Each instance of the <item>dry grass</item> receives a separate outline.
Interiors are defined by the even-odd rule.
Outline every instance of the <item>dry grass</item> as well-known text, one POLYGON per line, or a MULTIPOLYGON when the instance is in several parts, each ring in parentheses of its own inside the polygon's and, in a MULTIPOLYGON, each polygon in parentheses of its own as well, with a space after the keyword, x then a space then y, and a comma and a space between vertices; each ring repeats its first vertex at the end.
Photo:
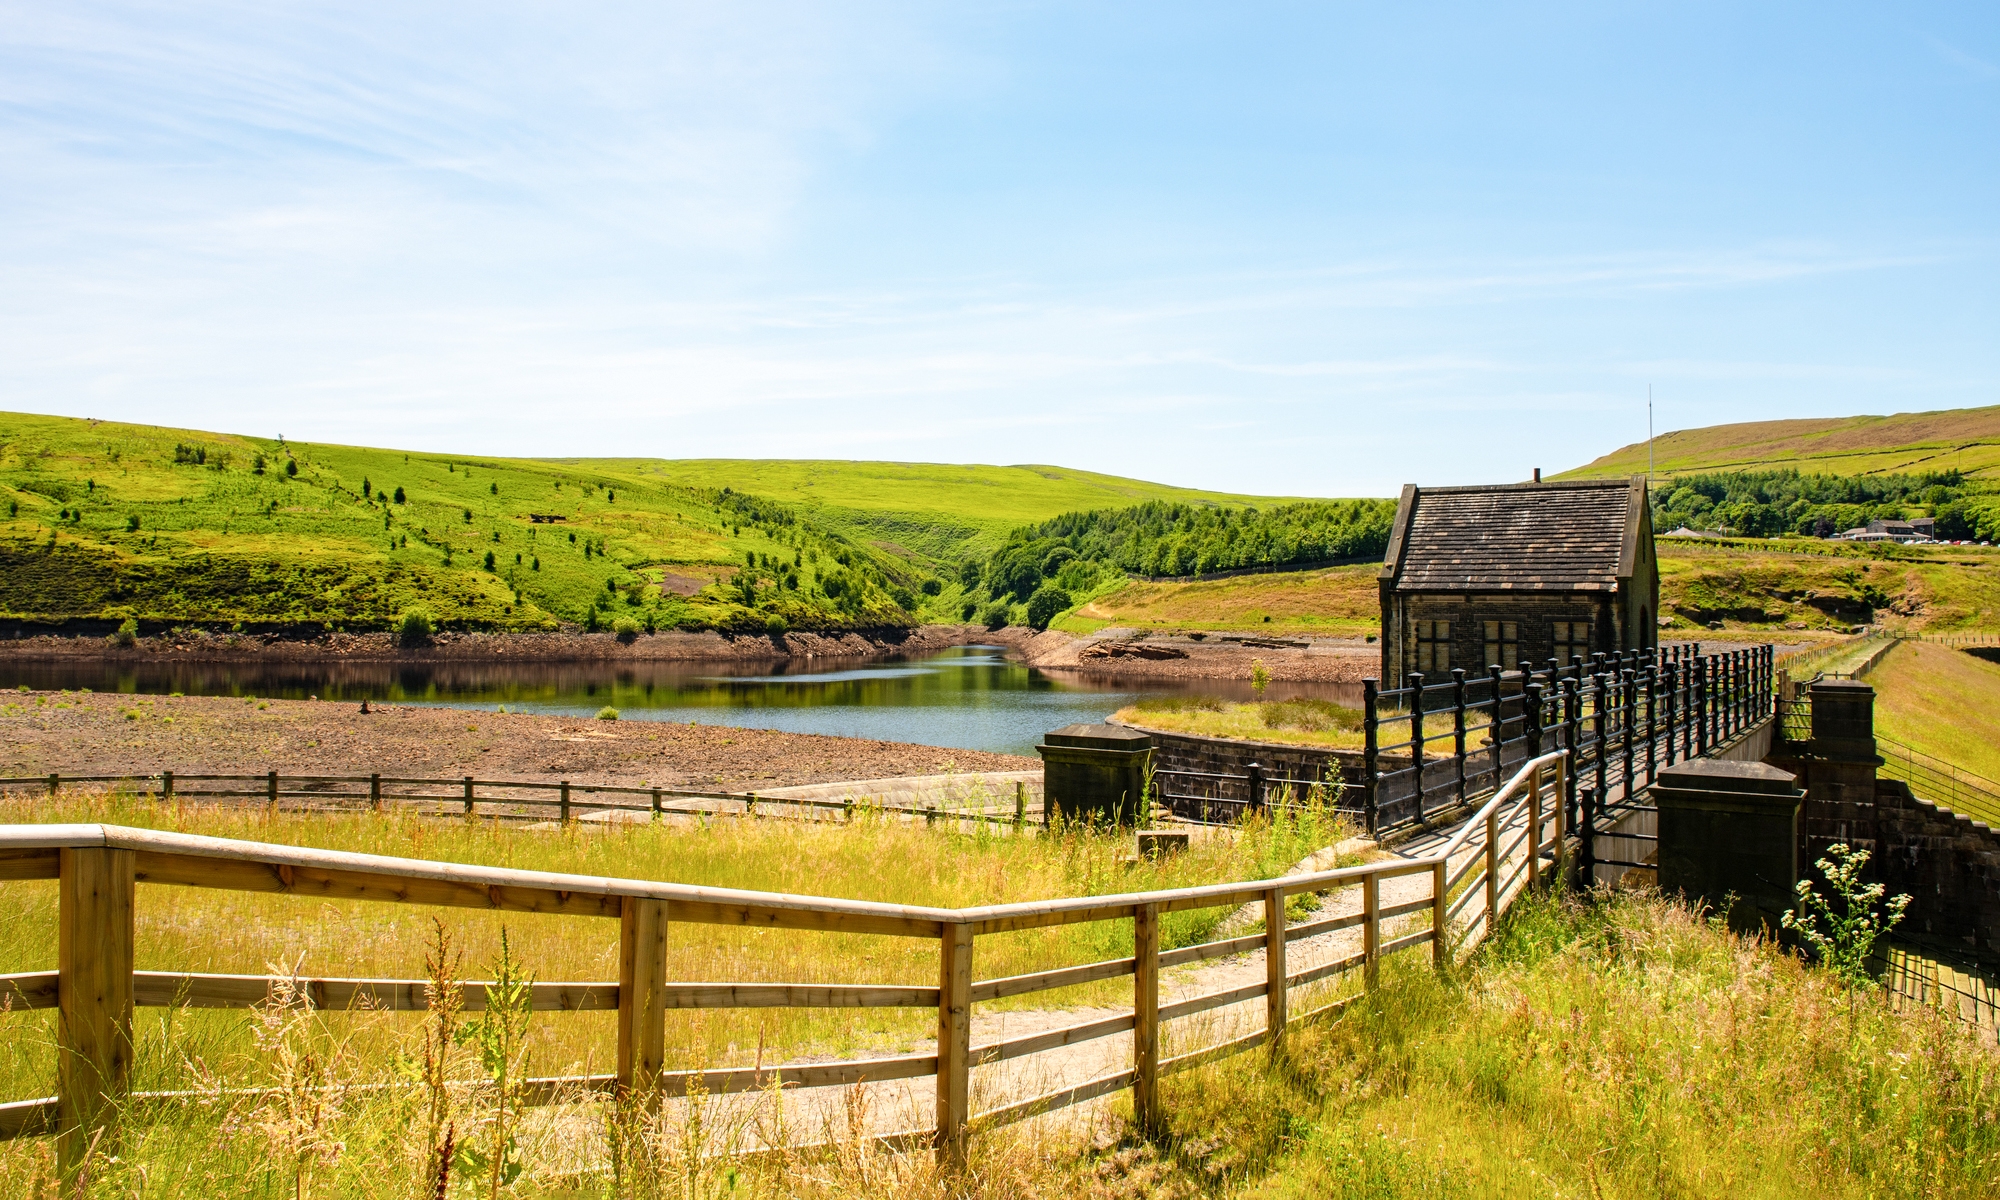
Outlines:
POLYGON ((1142 727, 1178 733, 1325 748, 1361 749, 1363 741, 1358 711, 1342 709, 1330 713, 1334 706, 1321 703, 1291 701, 1240 703, 1216 701, 1213 706, 1156 706, 1143 703, 1119 710, 1112 719, 1142 727), (1351 715, 1352 720, 1343 719, 1340 714, 1351 715))
POLYGON ((1252 575, 1195 583, 1147 583, 1135 581, 1083 605, 1074 616, 1083 623, 1075 627, 1059 621, 1056 627, 1072 632, 1084 632, 1109 625, 1155 628, 1231 629, 1352 636, 1375 633, 1379 622, 1378 565, 1359 565, 1316 571, 1252 575))
POLYGON ((1866 678, 1877 689, 1876 728, 1883 736, 1992 780, 2000 779, 2000 665, 1936 643, 1904 642, 1891 651, 1866 678))

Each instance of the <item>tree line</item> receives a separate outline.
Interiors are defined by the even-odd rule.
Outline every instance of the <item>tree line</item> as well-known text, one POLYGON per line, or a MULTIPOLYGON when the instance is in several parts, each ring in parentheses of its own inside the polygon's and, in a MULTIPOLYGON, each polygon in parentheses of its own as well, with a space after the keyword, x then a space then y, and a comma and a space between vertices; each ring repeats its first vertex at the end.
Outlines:
POLYGON ((1867 525, 1872 520, 1933 516, 1940 540, 1993 540, 2000 535, 2000 497, 1957 471, 1859 476, 1804 474, 1795 469, 1761 471, 1711 472, 1680 476, 1657 484, 1651 495, 1655 528, 1661 532, 1684 526, 1698 531, 1769 537, 1789 534, 1825 538, 1867 525))

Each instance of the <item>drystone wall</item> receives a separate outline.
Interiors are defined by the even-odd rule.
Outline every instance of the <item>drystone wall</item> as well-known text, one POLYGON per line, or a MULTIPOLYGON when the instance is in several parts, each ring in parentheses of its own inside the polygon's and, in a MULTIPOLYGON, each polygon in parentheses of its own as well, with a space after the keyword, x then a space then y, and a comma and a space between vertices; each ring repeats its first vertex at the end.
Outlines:
POLYGON ((1989 956, 2000 954, 2000 835, 1986 825, 1913 796, 1904 783, 1880 779, 1876 789, 1876 831, 1881 851, 1881 879, 1891 895, 1906 893, 1913 897, 1901 933, 1955 945, 1989 956))

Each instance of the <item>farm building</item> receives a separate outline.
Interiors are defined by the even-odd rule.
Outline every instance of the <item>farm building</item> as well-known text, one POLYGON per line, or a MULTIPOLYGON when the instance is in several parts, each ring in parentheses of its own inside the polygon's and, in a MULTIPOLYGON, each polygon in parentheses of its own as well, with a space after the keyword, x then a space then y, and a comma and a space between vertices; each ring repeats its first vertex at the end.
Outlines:
POLYGON ((1456 668, 1480 675, 1493 663, 1505 668, 1655 645, 1659 607, 1659 579, 1645 480, 1636 477, 1628 481, 1544 482, 1497 486, 1428 488, 1411 485, 1403 489, 1379 581, 1382 622, 1382 681, 1394 688, 1412 671, 1437 680, 1456 668))

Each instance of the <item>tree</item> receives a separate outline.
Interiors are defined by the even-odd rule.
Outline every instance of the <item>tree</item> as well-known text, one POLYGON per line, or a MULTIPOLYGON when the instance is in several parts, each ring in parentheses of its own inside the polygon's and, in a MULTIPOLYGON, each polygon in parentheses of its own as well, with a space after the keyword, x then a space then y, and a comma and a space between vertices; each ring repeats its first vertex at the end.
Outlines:
POLYGON ((1027 622, 1033 629, 1044 630, 1057 615, 1073 606, 1073 602, 1069 594, 1050 582, 1039 587, 1028 600, 1026 615, 1027 622))
POLYGON ((400 485, 395 489, 393 498, 395 503, 400 505, 407 503, 405 489, 400 485))
POLYGON ((288 477, 296 477, 298 473, 298 467, 295 459, 288 457, 286 462, 285 473, 288 477))

